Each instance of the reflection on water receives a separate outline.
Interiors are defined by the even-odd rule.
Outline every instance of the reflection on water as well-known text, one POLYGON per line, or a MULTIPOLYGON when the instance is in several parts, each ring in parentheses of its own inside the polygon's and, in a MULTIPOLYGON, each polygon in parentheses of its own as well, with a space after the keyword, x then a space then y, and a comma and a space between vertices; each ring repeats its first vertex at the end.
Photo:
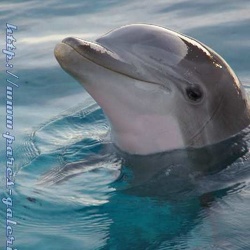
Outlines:
MULTIPOLYGON (((20 87, 15 93, 15 136, 16 181, 14 199, 14 215, 19 224, 15 226, 16 247, 22 249, 143 249, 246 249, 250 248, 249 233, 249 209, 250 199, 248 147, 237 142, 218 149, 220 157, 214 161, 220 167, 213 171, 209 169, 202 173, 189 167, 190 151, 188 156, 182 152, 162 156, 162 160, 151 158, 142 160, 119 155, 106 139, 108 125, 101 110, 78 84, 73 79, 60 69, 53 55, 53 50, 56 43, 66 36, 76 36, 91 40, 119 26, 132 23, 151 23, 180 31, 196 38, 212 47, 223 56, 236 71, 238 75, 249 83, 249 60, 250 56, 249 39, 250 2, 245 0, 237 1, 189 1, 185 0, 173 1, 123 1, 119 0, 91 1, 73 1, 69 2, 54 0, 48 2, 15 0, 11 2, 1 1, 0 18, 2 24, 9 22, 18 25, 15 64, 15 72, 20 78, 20 87)), ((201 151, 195 162, 206 167, 211 159, 204 158, 201 151)), ((5 180, 1 178, 2 193, 1 197, 5 196, 5 180)), ((4 84, 0 88, 0 99, 5 99, 4 84)), ((5 112, 4 102, 0 102, 0 114, 5 112)), ((4 153, 1 148, 0 159, 4 167, 4 153)), ((2 203, 0 217, 4 220, 5 216, 2 203)), ((4 228, 0 226, 0 235, 5 235, 4 228)), ((0 246, 4 247, 4 240, 0 236, 0 246)), ((5 82, 3 73, 0 77, 1 83, 5 82)), ((5 131, 2 122, 0 124, 1 131, 5 131)), ((2 34, 6 25, 2 25, 2 34)), ((4 176, 3 168, 0 175, 4 176)))
POLYGON ((245 138, 243 134, 216 146, 211 147, 197 151, 191 150, 179 150, 168 153, 144 157, 124 155, 114 149, 105 139, 108 128, 103 114, 97 105, 92 102, 83 103, 86 108, 82 109, 82 105, 69 110, 51 121, 38 127, 22 149, 26 160, 31 159, 19 169, 16 189, 18 202, 18 218, 21 224, 18 230, 23 239, 19 241, 22 247, 26 247, 25 236, 31 233, 38 240, 30 243, 30 248, 44 247, 48 244, 55 244, 55 248, 62 249, 73 241, 76 249, 143 249, 194 249, 193 247, 205 246, 209 249, 234 244, 225 240, 230 232, 225 233, 221 228, 221 223, 228 227, 224 217, 228 218, 236 212, 231 209, 248 187, 246 182, 249 177, 249 156, 246 141, 248 137, 248 130, 245 138), (42 245, 36 243, 42 239, 42 245), (56 244, 52 239, 59 239, 56 244), (199 229, 204 233, 201 237, 199 229), (220 233, 220 240, 216 237, 220 233), (210 156, 206 158, 209 152, 210 156))

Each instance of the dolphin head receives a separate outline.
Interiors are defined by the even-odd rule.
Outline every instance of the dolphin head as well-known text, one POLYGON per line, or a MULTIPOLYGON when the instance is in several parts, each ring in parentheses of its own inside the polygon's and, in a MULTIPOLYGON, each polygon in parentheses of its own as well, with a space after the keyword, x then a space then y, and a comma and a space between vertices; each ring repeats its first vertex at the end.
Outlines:
POLYGON ((112 140, 120 150, 133 154, 148 154, 186 147, 201 147, 219 142, 236 134, 248 125, 250 121, 249 108, 244 90, 236 75, 225 61, 212 50, 203 44, 191 38, 170 30, 151 25, 136 24, 122 27, 112 31, 97 39, 95 43, 76 38, 68 37, 55 46, 55 55, 62 68, 80 82, 83 86, 102 108, 110 123, 112 140))

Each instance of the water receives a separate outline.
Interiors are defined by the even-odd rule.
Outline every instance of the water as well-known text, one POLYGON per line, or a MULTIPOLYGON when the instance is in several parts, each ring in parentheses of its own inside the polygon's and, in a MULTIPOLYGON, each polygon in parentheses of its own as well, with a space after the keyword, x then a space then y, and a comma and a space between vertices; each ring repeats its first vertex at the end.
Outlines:
MULTIPOLYGON (((215 249, 250 249, 249 216, 250 193, 248 148, 241 154, 238 160, 219 171, 204 175, 185 166, 170 167, 151 181, 138 170, 139 181, 130 189, 131 170, 121 159, 117 159, 111 145, 106 141, 105 136, 108 130, 108 125, 101 110, 79 85, 59 67, 53 55, 53 50, 56 43, 67 36, 76 36, 92 40, 112 29, 129 23, 151 23, 176 30, 198 39, 211 47, 224 57, 236 72, 247 88, 250 83, 249 63, 250 53, 249 39, 250 5, 249 1, 184 1, 121 1, 115 0, 93 1, 18 1, 1 1, 0 6, 1 32, 1 48, 4 48, 5 22, 19 26, 14 33, 17 48, 13 72, 19 76, 19 88, 14 88, 14 129, 12 133, 16 137, 13 143, 15 182, 13 190, 13 219, 18 224, 13 226, 14 246, 18 249, 51 249, 55 250, 78 249, 215 249)), ((5 133, 5 86, 6 74, 1 74, 0 132, 5 133)), ((5 187, 5 141, 2 137, 0 154, 1 168, 1 199, 9 196, 5 187)), ((6 240, 5 233, 6 207, 1 201, 0 247, 4 249, 6 240)), ((1 54, 0 60, 3 70, 5 57, 1 54)), ((132 165, 140 166, 140 159, 136 159, 132 165)), ((155 162, 151 159, 148 167, 155 162)))

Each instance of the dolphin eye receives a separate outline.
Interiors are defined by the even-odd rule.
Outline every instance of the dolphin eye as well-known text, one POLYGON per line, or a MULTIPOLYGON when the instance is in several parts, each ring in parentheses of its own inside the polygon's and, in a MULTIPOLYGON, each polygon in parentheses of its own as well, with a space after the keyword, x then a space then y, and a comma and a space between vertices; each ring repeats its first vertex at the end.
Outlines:
POLYGON ((203 96, 203 94, 201 90, 198 86, 191 86, 186 89, 186 94, 189 100, 194 101, 192 102, 197 102, 201 100, 203 96))

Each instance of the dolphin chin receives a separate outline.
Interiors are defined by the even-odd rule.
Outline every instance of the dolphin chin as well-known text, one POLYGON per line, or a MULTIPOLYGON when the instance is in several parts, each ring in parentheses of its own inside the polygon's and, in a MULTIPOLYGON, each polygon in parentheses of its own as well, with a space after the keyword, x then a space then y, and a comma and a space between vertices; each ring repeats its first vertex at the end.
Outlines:
POLYGON ((248 101, 241 83, 229 65, 214 51, 202 43, 184 35, 158 26, 137 24, 124 26, 108 33, 93 42, 89 42, 78 38, 67 37, 55 47, 55 56, 62 68, 80 82, 101 107, 109 120, 111 128, 111 138, 116 146, 127 153, 144 155, 181 148, 190 147, 198 148, 225 140, 235 135, 250 124, 250 114, 248 101))

